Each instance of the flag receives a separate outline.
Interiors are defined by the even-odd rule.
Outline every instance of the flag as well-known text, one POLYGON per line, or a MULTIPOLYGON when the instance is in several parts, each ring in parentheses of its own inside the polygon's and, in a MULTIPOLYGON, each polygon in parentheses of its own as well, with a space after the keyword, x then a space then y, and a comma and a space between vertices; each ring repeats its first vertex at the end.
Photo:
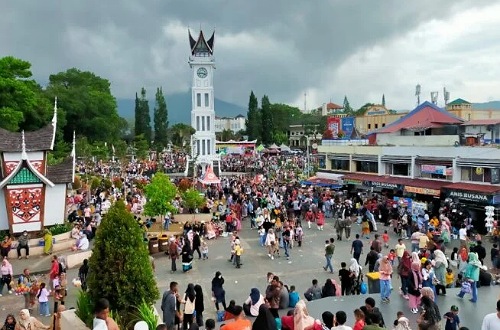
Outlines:
POLYGON ((114 145, 112 145, 112 149, 113 155, 115 153, 115 149, 114 145))

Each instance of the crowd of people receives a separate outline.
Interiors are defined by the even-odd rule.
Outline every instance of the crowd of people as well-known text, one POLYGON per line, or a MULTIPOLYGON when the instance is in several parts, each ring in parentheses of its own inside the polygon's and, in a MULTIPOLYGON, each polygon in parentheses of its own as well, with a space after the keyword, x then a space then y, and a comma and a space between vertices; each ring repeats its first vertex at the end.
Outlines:
MULTIPOLYGON (((329 190, 305 188, 271 179, 264 184, 256 185, 244 180, 226 181, 214 195, 220 198, 208 210, 225 222, 224 230, 230 235, 231 249, 231 259, 238 267, 241 262, 239 221, 245 218, 250 220, 250 227, 257 229, 260 245, 266 248, 269 258, 273 259, 282 253, 288 258, 294 245, 303 244, 304 228, 322 230, 325 217, 332 218, 337 234, 337 242, 350 239, 353 223, 361 223, 362 233, 356 233, 351 245, 352 258, 342 261, 338 275, 339 283, 334 279, 328 279, 322 287, 314 279, 311 287, 303 294, 307 301, 326 297, 366 293, 366 286, 363 272, 378 272, 380 288, 380 302, 390 304, 396 274, 401 280, 399 291, 402 299, 408 301, 408 313, 417 314, 418 329, 438 329, 442 325, 446 325, 447 329, 459 329, 458 308, 452 305, 447 313, 441 313, 435 301, 437 294, 446 294, 446 287, 460 287, 460 299, 469 293, 471 303, 477 303, 477 284, 492 282, 491 274, 485 270, 486 253, 480 236, 474 231, 467 216, 462 223, 451 216, 454 212, 446 202, 436 215, 430 210, 413 213, 404 206, 380 195, 375 195, 363 198, 359 195, 346 196, 329 190), (454 233, 458 233, 461 247, 447 251, 454 233), (399 238, 396 244, 390 242, 388 229, 392 225, 399 238), (360 266, 360 256, 367 251, 364 263, 360 266), (378 228, 383 225, 389 226, 380 235, 378 228)), ((294 286, 285 285, 277 276, 272 276, 264 295, 256 288, 252 288, 248 299, 240 306, 231 303, 225 307, 225 296, 219 296, 212 286, 213 300, 224 307, 224 313, 218 321, 236 318, 236 322, 228 323, 224 329, 244 329, 249 323, 245 316, 255 316, 258 329, 274 329, 274 323, 279 324, 282 329, 294 329, 289 321, 304 313, 301 302, 297 308, 298 294, 294 286), (290 319, 279 317, 278 309, 294 307, 290 319)), ((354 312, 353 329, 378 329, 388 326, 376 307, 374 298, 367 298, 365 306, 354 312)), ((318 329, 347 329, 345 311, 333 316, 326 313, 323 322, 313 320, 318 329)), ((325 271, 334 272, 331 261, 335 254, 335 238, 331 237, 325 244, 325 271)), ((410 329, 409 321, 401 310, 394 324, 395 329, 410 329)), ((494 246, 491 252, 491 263, 494 268, 498 267, 498 247, 494 246)), ((182 244, 194 247, 199 245, 187 235, 182 244)), ((206 224, 199 232, 206 236, 206 224)), ((170 295, 175 295, 176 291, 171 286, 170 295)), ((178 304, 185 300, 178 295, 178 304)), ((188 234, 194 227, 190 227, 184 231, 188 234)))
MULTIPOLYGON (((232 300, 227 305, 223 275, 217 271, 212 281, 209 295, 218 313, 215 319, 204 319, 204 290, 200 284, 189 284, 182 294, 177 283, 173 281, 162 299, 163 323, 168 330, 178 326, 191 330, 203 326, 207 329, 214 329, 216 321, 225 323, 224 330, 243 329, 379 329, 393 325, 385 322, 373 298, 367 298, 364 305, 353 311, 324 312, 320 321, 308 315, 306 302, 322 298, 362 294, 367 292, 366 277, 368 273, 377 272, 380 289, 380 302, 389 305, 394 298, 393 291, 400 291, 400 299, 408 301, 408 309, 397 314, 393 328, 400 330, 412 329, 406 313, 417 314, 418 329, 438 329, 442 325, 453 323, 458 330, 458 309, 454 305, 444 314, 435 303, 436 295, 446 294, 446 288, 460 287, 459 298, 469 295, 472 303, 478 302, 477 285, 492 280, 489 272, 484 269, 486 262, 490 262, 494 271, 500 266, 499 248, 495 244, 488 257, 480 236, 474 230, 470 216, 465 212, 457 212, 457 206, 452 201, 445 201, 442 206, 431 205, 415 211, 387 195, 338 192, 330 189, 302 187, 297 181, 297 174, 305 164, 302 156, 268 156, 264 158, 228 158, 222 163, 223 169, 253 167, 264 176, 262 180, 245 177, 222 178, 221 185, 206 187, 206 206, 198 211, 212 214, 212 220, 204 223, 195 221, 183 223, 183 234, 169 238, 167 253, 171 260, 171 272, 177 272, 177 260, 181 260, 183 272, 190 272, 195 259, 204 260, 211 258, 206 241, 221 236, 228 236, 228 257, 236 268, 242 268, 245 252, 241 246, 245 238, 241 232, 244 223, 248 223, 259 238, 258 242, 270 259, 290 258, 295 248, 307 244, 304 238, 309 230, 322 231, 327 220, 333 223, 335 234, 324 243, 324 271, 332 274, 322 286, 314 279, 310 288, 300 295, 294 285, 286 284, 286 280, 269 273, 265 289, 251 288, 248 298, 239 304, 232 300), (336 244, 350 245, 351 257, 339 256, 335 254, 336 244), (461 245, 450 250, 449 245, 456 235, 461 245), (399 238, 397 242, 391 242, 389 232, 392 228, 399 238), (342 267, 335 273, 333 266, 334 258, 342 267), (361 232, 352 233, 352 226, 360 224, 361 232), (399 289, 393 287, 397 275, 400 279, 399 289), (290 311, 281 316, 279 310, 290 311)), ((150 220, 140 217, 145 201, 141 187, 134 184, 134 177, 148 177, 158 169, 154 161, 144 162, 131 162, 122 173, 123 187, 97 188, 89 197, 86 190, 71 199, 74 209, 69 218, 75 223, 73 237, 78 240, 73 249, 89 249, 88 239, 92 238, 111 200, 124 199, 130 212, 137 216, 137 221, 147 229, 150 220)), ((50 289, 59 291, 58 302, 64 301, 63 293, 67 284, 60 268, 63 262, 55 258, 48 283, 41 283, 35 292, 28 294, 27 314, 36 298, 44 315, 50 314, 46 291, 50 289)), ((12 266, 5 258, 0 268, 2 277, 0 295, 5 285, 11 292, 12 266)), ((158 161, 164 166, 182 166, 182 162, 171 156, 160 155, 158 161)), ((90 170, 103 176, 110 175, 111 166, 99 164, 90 170)), ((106 320, 106 304, 104 300, 96 311, 96 319, 106 320)), ((167 230, 172 216, 166 215, 164 225, 167 230)), ((173 205, 182 210, 182 200, 177 199, 173 205)), ((90 171, 81 163, 80 172, 90 171)), ((51 310, 58 312, 62 303, 51 310)), ((83 287, 85 274, 80 274, 83 287)))

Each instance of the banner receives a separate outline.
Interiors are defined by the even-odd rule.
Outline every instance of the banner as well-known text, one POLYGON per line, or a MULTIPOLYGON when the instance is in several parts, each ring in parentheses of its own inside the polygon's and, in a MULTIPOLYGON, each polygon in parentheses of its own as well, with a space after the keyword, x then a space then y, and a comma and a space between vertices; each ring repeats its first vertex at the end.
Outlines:
POLYGON ((440 195, 440 190, 433 189, 427 188, 416 187, 410 186, 405 186, 405 191, 411 193, 427 195, 438 196, 440 195))
POLYGON ((452 173, 452 168, 447 168, 446 166, 436 165, 421 165, 421 172, 424 173, 432 174, 447 175, 451 175, 452 173))
POLYGON ((350 139, 351 138, 355 128, 355 117, 345 117, 341 119, 341 124, 342 130, 344 134, 344 138, 346 139, 350 139))
POLYGON ((328 117, 327 122, 327 128, 332 131, 333 138, 338 138, 338 135, 341 129, 341 125, 340 118, 334 117, 328 117))

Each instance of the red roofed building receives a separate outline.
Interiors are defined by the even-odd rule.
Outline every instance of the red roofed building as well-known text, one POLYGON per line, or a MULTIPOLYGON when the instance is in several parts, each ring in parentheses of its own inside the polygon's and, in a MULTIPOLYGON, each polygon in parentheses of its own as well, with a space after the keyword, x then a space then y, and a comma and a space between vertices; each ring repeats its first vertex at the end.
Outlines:
POLYGON ((420 144, 419 139, 415 139, 415 136, 444 136, 440 144, 439 139, 433 138, 434 145, 451 145, 458 140, 458 135, 459 131, 458 126, 462 124, 463 120, 430 102, 425 102, 398 120, 380 129, 373 131, 369 136, 371 144, 377 144, 381 145, 392 144, 397 144, 397 137, 406 137, 402 139, 412 140, 416 145, 420 144))

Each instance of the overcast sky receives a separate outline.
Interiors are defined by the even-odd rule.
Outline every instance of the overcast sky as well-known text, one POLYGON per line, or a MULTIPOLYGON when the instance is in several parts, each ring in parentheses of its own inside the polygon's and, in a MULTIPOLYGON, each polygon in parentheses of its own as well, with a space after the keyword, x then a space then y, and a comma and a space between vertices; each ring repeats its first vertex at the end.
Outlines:
POLYGON ((330 101, 341 104, 346 94, 354 108, 368 102, 379 103, 384 93, 388 108, 409 109, 416 105, 415 84, 422 84, 422 99, 428 99, 431 91, 438 91, 441 105, 444 85, 451 92, 451 99, 460 97, 477 102, 500 100, 500 0, 420 0, 416 1, 296 0, 86 0, 2 1, 0 5, 0 56, 11 55, 31 61, 36 80, 48 81, 48 75, 73 67, 91 71, 111 81, 114 95, 120 98, 132 98, 142 85, 152 93, 158 85, 167 93, 189 91, 191 75, 187 62, 189 54, 188 26, 196 36, 201 25, 207 36, 216 28, 215 53, 216 64, 215 97, 247 107, 249 91, 253 89, 259 98, 266 92, 272 102, 283 102, 303 107, 306 92, 308 108, 330 101))

